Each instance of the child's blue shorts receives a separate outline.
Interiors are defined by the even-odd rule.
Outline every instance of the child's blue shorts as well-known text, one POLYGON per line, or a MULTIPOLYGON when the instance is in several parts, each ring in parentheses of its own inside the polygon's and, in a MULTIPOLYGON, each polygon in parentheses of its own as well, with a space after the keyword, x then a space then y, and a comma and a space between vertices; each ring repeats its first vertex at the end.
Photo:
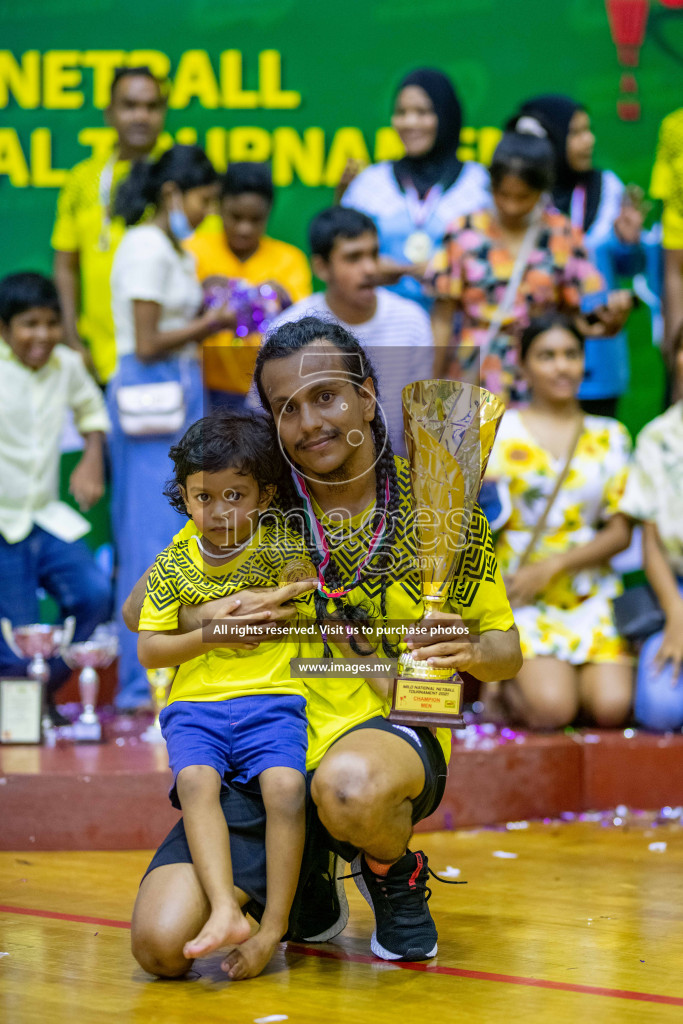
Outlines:
POLYGON ((274 767, 290 767, 306 775, 307 727, 304 698, 297 695, 263 695, 208 702, 176 701, 162 711, 160 718, 162 733, 167 743, 170 766, 173 774, 173 785, 169 795, 174 806, 179 807, 176 789, 177 776, 183 768, 193 765, 209 765, 226 781, 246 784, 266 769, 274 767))

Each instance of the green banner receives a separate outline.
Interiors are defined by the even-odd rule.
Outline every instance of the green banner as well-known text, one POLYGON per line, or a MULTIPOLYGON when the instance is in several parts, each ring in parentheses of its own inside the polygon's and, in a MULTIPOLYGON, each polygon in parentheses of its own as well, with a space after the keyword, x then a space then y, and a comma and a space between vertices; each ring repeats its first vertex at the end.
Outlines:
POLYGON ((388 120, 397 81, 410 69, 423 65, 439 66, 454 78, 466 112, 461 156, 487 160, 501 126, 520 101, 537 92, 559 91, 571 94, 589 107, 597 136, 596 163, 615 170, 624 179, 647 187, 659 123, 683 98, 683 0, 449 0, 348 0, 344 3, 315 3, 310 0, 166 0, 139 0, 135 5, 106 0, 25 0, 0 12, 0 205, 4 244, 0 250, 0 271, 51 267, 49 242, 57 190, 68 168, 111 140, 103 118, 114 66, 145 63, 171 80, 167 129, 175 139, 202 143, 220 169, 231 159, 269 159, 279 190, 269 231, 274 235, 304 246, 307 220, 331 201, 333 188, 348 157, 370 160, 392 157, 401 151, 388 120))

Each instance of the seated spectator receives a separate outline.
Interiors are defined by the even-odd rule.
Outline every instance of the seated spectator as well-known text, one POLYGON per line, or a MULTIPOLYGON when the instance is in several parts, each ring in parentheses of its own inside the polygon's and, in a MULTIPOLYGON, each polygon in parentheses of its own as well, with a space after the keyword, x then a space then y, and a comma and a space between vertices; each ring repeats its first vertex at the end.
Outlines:
MULTIPOLYGON (((626 187, 613 171, 597 169, 593 164, 595 141, 589 114, 583 106, 566 95, 539 95, 525 102, 508 126, 516 131, 548 138, 555 152, 555 177, 552 195, 554 206, 571 219, 573 227, 584 233, 584 243, 591 259, 605 279, 610 289, 617 289, 619 278, 632 278, 644 270, 649 262, 646 246, 659 243, 642 234, 643 221, 647 208, 642 201, 642 191, 633 186, 626 187)), ((584 411, 615 417, 619 398, 627 391, 629 380, 629 350, 625 331, 604 339, 585 339, 585 373, 579 395, 584 411)), ((659 300, 646 289, 641 293, 653 306, 654 316, 659 317, 659 300)))
POLYGON ((628 545, 632 528, 618 509, 626 479, 630 442, 626 429, 614 419, 583 414, 577 398, 583 372, 583 341, 572 321, 554 314, 533 321, 521 337, 521 363, 531 394, 529 407, 505 412, 489 464, 487 479, 497 480, 509 512, 495 547, 520 634, 525 663, 515 679, 503 684, 503 699, 518 718, 532 728, 559 728, 572 721, 579 709, 600 726, 619 726, 628 714, 631 702, 632 666, 626 643, 617 635, 609 600, 620 591, 620 582, 609 566, 609 559, 628 545))
POLYGON ((590 261, 579 230, 550 204, 547 195, 553 181, 555 157, 547 139, 509 132, 504 135, 494 154, 491 169, 492 205, 454 221, 427 271, 426 282, 436 295, 432 318, 437 355, 434 374, 482 384, 505 401, 525 399, 524 381, 518 371, 519 337, 531 318, 555 311, 577 316, 587 296, 596 298, 593 325, 582 318, 577 323, 583 334, 600 337, 614 333, 623 326, 632 302, 629 292, 606 293, 603 278, 590 261), (454 337, 454 314, 462 313, 454 337))
POLYGON ((312 315, 335 321, 352 333, 366 350, 377 371, 380 385, 380 403, 394 451, 399 454, 405 454, 401 392, 405 384, 432 376, 433 344, 429 317, 418 305, 385 289, 374 287, 379 258, 378 236, 374 223, 367 215, 352 209, 336 206, 317 214, 310 224, 309 235, 314 273, 325 283, 325 291, 316 293, 288 308, 273 324, 273 328, 312 315))
MULTIPOLYGON (((58 500, 59 442, 68 409, 85 441, 85 451, 70 477, 70 493, 83 511, 93 506, 103 495, 103 438, 110 425, 100 390, 87 372, 81 355, 62 343, 63 329, 57 291, 50 280, 37 273, 17 273, 0 280, 0 616, 9 618, 13 626, 40 622, 37 588, 42 588, 55 599, 61 616, 76 616, 75 641, 86 640, 98 624, 107 619, 111 605, 109 581, 97 566, 82 537, 90 530, 89 523, 73 508, 58 500)), ((47 694, 47 709, 55 725, 67 722, 55 708, 55 694, 70 676, 70 670, 61 659, 53 660, 47 694)), ((17 659, 0 638, 0 676, 24 674, 29 662, 17 659)))
MULTIPOLYGON (((646 727, 658 730, 677 730, 683 726, 683 675, 680 670, 683 660, 683 402, 679 401, 646 426, 636 439, 635 460, 620 507, 621 512, 644 523, 643 536, 644 567, 650 584, 665 615, 665 628, 647 638, 640 651, 636 685, 635 712, 637 720, 646 727)), ((679 376, 683 370, 683 328, 678 334, 674 348, 674 357, 679 376)))
MULTIPOLYGON (((274 191, 270 169, 265 163, 232 163, 220 183, 220 208, 222 226, 216 224, 217 218, 213 218, 184 244, 195 255, 198 275, 201 282, 216 276, 245 281, 253 285, 270 284, 278 294, 282 308, 309 295, 312 289, 311 274, 305 254, 293 245, 270 237, 265 234, 274 199, 274 191)), ((240 409, 250 386, 261 334, 253 334, 245 338, 236 338, 234 332, 226 331, 215 336, 203 346, 204 379, 213 405, 224 405, 240 409)))

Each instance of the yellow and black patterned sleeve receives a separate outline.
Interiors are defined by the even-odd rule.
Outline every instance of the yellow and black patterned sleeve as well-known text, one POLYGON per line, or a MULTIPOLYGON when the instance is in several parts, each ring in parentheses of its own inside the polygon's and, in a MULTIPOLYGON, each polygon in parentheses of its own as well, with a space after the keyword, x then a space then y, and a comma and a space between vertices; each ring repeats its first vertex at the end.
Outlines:
POLYGON ((139 625, 139 630, 162 631, 170 631, 178 628, 178 611, 181 603, 179 585, 180 581, 175 551, 172 546, 164 551, 157 557, 149 577, 139 625))
POLYGON ((468 543, 460 555, 454 580, 450 588, 449 603, 451 611, 461 615, 463 619, 473 622, 478 631, 500 630, 504 631, 514 626, 514 619, 496 557, 488 521, 477 504, 474 509, 470 525, 468 543))

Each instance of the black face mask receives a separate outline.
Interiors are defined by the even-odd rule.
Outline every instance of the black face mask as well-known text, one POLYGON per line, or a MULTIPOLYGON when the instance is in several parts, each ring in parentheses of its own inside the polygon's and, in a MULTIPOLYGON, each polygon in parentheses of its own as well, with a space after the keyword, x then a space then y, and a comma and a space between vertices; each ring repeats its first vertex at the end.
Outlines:
POLYGON ((420 157, 405 157, 394 163, 394 175, 403 191, 411 183, 422 199, 434 185, 439 184, 445 189, 449 188, 457 178, 463 165, 456 155, 462 122, 462 110, 451 82, 444 74, 436 70, 426 68, 416 70, 405 77, 398 88, 397 95, 407 86, 418 86, 428 95, 438 120, 437 135, 431 150, 420 157))

